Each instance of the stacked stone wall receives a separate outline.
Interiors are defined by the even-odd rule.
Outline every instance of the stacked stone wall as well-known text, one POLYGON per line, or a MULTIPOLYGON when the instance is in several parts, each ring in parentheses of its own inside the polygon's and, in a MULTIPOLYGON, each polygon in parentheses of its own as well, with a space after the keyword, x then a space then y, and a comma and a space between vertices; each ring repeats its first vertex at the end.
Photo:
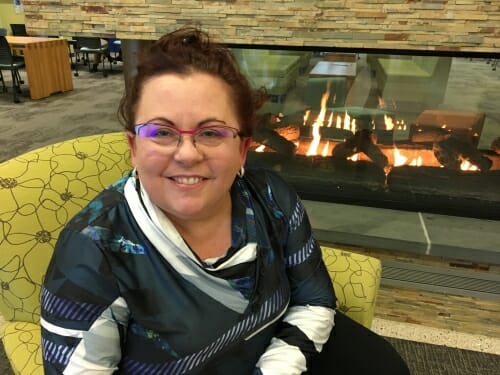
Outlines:
POLYGON ((228 0, 224 1, 206 0, 108 0, 92 1, 70 0, 23 0, 28 31, 35 35, 96 35, 106 37, 115 36, 122 39, 135 39, 148 40, 155 39, 165 33, 185 25, 199 25, 227 43, 296 46, 308 46, 350 48, 374 48, 412 50, 479 52, 500 52, 500 0, 481 1, 473 0, 375 0, 368 1, 348 0, 313 1, 309 0, 228 0))

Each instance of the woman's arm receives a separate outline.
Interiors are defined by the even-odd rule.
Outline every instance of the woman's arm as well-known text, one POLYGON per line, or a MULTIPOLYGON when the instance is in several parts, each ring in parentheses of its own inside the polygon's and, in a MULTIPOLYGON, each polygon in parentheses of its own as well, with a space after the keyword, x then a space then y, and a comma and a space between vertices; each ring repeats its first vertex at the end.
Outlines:
POLYGON ((258 361, 257 368, 264 374, 300 374, 307 370, 307 365, 311 357, 321 352, 323 346, 327 341, 334 323, 335 296, 330 278, 322 259, 320 247, 312 234, 310 223, 301 201, 292 189, 287 186, 280 178, 276 177, 268 192, 271 205, 273 200, 283 212, 287 230, 285 234, 286 238, 282 239, 283 253, 292 295, 289 307, 282 321, 278 332, 268 348, 258 361))
POLYGON ((126 303, 119 295, 107 262, 95 242, 86 235, 68 230, 64 230, 59 239, 45 278, 41 299, 42 351, 45 374, 110 374, 116 371, 121 357, 120 343, 123 339, 128 315, 128 309, 126 303))

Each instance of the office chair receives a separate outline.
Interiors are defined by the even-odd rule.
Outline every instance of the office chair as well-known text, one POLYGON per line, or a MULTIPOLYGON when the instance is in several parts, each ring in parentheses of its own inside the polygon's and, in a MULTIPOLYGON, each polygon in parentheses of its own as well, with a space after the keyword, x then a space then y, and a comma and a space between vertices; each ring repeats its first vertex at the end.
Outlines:
POLYGON ((121 43, 121 39, 111 38, 107 38, 109 55, 108 56, 109 61, 115 64, 119 61, 122 61, 121 43))
MULTIPOLYGON (((107 77, 107 73, 105 69, 105 58, 109 55, 108 46, 106 45, 101 45, 101 41, 99 37, 74 37, 75 43, 74 49, 77 62, 81 53, 83 55, 84 65, 88 63, 89 71, 90 72, 92 71, 91 64, 89 60, 89 54, 95 54, 100 57, 102 64, 103 77, 107 77)), ((78 67, 75 63, 75 71, 74 75, 78 77, 78 67)), ((111 62, 110 64, 110 70, 112 69, 111 62)))
POLYGON ((492 70, 495 71, 497 67, 499 59, 497 58, 493 58, 495 59, 488 59, 487 63, 492 65, 491 66, 492 70))
POLYGON ((28 34, 26 30, 25 24, 10 24, 13 36, 28 36, 28 34))
POLYGON ((2 84, 4 93, 8 91, 7 90, 2 72, 2 70, 10 70, 12 77, 13 95, 13 99, 15 103, 19 103, 20 101, 17 94, 21 92, 21 86, 24 82, 21 78, 19 73, 19 69, 25 67, 25 62, 23 57, 13 55, 10 47, 5 36, 0 36, 0 81, 2 84))

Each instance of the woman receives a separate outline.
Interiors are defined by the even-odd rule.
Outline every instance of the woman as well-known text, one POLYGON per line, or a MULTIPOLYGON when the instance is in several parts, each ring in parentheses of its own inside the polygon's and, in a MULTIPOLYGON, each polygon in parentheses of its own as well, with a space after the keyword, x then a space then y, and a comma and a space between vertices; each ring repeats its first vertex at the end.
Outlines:
MULTIPOLYGON (((262 102, 262 95, 252 90, 228 50, 210 41, 204 32, 187 28, 164 36, 142 54, 132 86, 122 100, 120 111, 126 130, 134 170, 104 191, 71 221, 60 235, 45 281, 42 298, 42 338, 45 373, 202 374, 298 374, 311 370, 321 374, 323 364, 317 355, 331 336, 335 314, 335 295, 303 207, 295 193, 275 174, 263 171, 245 171, 243 167, 255 123, 255 111, 262 102)), ((363 328, 349 321, 353 328, 347 334, 356 336, 363 328)))

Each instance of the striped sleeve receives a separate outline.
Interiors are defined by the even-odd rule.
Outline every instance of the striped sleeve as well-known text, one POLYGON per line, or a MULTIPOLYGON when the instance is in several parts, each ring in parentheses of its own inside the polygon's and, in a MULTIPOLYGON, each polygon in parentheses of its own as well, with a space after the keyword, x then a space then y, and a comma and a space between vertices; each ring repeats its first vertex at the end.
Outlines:
POLYGON ((311 226, 303 205, 301 201, 294 191, 283 183, 269 190, 272 198, 283 212, 287 224, 286 239, 284 239, 284 258, 292 293, 290 305, 286 313, 278 331, 267 350, 260 358, 257 366, 263 375, 298 374, 306 372, 311 358, 321 351, 323 346, 326 342, 334 325, 335 305, 335 297, 331 281, 322 259, 320 247, 313 235, 311 226), (280 191, 288 187, 289 191, 280 191))
POLYGON ((41 318, 42 334, 42 351, 45 374, 57 374, 61 373, 70 374, 111 374, 118 370, 117 365, 121 357, 119 327, 116 320, 118 316, 126 314, 127 308, 124 300, 121 297, 99 315, 88 329, 67 329, 41 318))
POLYGON ((129 314, 128 307, 124 299, 119 295, 106 262, 100 250, 90 238, 76 232, 65 230, 60 237, 44 281, 41 300, 42 354, 45 374, 110 374, 116 371, 121 357, 121 346, 129 314))
POLYGON ((279 332, 276 337, 272 339, 271 343, 259 360, 257 366, 261 373, 265 375, 285 375, 300 374, 307 371, 308 357, 308 353, 319 353, 329 337, 332 327, 335 312, 331 309, 318 306, 296 306, 290 308, 285 316, 279 332))

